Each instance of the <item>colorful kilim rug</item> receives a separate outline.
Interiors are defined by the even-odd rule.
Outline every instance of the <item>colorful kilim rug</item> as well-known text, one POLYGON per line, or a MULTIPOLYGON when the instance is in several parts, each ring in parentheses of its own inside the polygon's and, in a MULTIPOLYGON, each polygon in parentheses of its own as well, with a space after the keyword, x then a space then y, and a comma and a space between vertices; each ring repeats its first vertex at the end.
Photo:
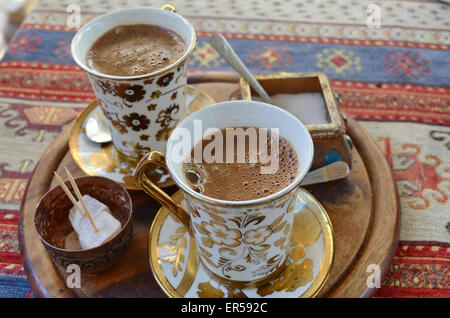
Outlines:
MULTIPOLYGON (((399 246, 391 268, 376 297, 450 297, 450 210, 449 205, 450 183, 450 6, 433 0, 376 1, 375 7, 368 1, 338 0, 245 1, 171 0, 178 12, 191 21, 198 33, 198 43, 190 62, 190 70, 231 70, 206 41, 212 32, 221 32, 227 37, 239 55, 254 73, 322 71, 328 75, 336 92, 341 95, 341 108, 360 121, 377 142, 393 169, 401 201, 402 220, 399 246)), ((114 9, 138 6, 159 7, 168 1, 124 0, 113 1, 69 0, 56 1, 42 0, 21 27, 0 64, 0 297, 29 297, 33 295, 23 270, 18 244, 18 215, 25 187, 33 169, 45 149, 61 131, 94 96, 84 72, 75 65, 70 54, 70 42, 77 29, 68 27, 67 22, 74 3, 79 3, 82 24, 100 14, 114 9)))

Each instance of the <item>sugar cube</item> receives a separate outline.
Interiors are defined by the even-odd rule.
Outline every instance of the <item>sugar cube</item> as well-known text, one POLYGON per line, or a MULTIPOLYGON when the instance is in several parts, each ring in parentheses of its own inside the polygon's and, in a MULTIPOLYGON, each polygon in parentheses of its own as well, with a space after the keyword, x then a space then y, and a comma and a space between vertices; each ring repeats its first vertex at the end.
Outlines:
POLYGON ((117 233, 121 230, 121 223, 111 215, 109 208, 101 202, 87 195, 83 195, 83 198, 91 215, 95 225, 99 231, 96 232, 88 216, 84 214, 84 210, 80 212, 77 207, 72 207, 69 214, 69 219, 75 231, 77 232, 80 244, 83 249, 87 249, 99 246, 113 237, 117 233))

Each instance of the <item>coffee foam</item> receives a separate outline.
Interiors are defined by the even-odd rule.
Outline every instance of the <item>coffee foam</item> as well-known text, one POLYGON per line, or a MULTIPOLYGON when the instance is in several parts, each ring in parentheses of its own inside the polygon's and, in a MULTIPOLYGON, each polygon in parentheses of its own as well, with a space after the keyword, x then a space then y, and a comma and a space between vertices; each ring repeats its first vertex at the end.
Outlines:
MULTIPOLYGON (((272 174, 265 174, 261 173, 261 168, 262 164, 259 160, 255 163, 249 163, 249 151, 246 152, 245 163, 184 163, 184 169, 193 169, 199 172, 200 176, 200 184, 196 186, 200 193, 206 196, 218 199, 230 201, 242 201, 253 200, 265 197, 277 192, 287 187, 294 180, 298 173, 298 158, 297 154, 290 143, 283 137, 279 135, 279 163, 278 170, 272 174)), ((268 149, 267 153, 271 155, 270 139, 270 135, 268 135, 268 149)))
POLYGON ((96 40, 87 53, 86 60, 87 64, 90 68, 98 71, 104 74, 120 76, 133 76, 147 74, 163 68, 175 62, 184 54, 186 47, 184 40, 174 32, 158 26, 141 24, 143 25, 128 25, 120 26, 108 31, 96 40))

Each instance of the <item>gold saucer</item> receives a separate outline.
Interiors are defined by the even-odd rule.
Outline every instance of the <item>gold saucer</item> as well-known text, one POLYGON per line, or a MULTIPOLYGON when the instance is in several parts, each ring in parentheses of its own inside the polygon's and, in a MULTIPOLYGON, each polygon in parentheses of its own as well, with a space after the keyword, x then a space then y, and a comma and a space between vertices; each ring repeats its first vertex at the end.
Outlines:
MULTIPOLYGON (((279 276, 275 278, 267 284, 258 288, 233 289, 212 278, 198 260, 197 246, 185 226, 171 216, 167 208, 163 207, 159 210, 150 229, 148 246, 149 252, 149 261, 155 278, 162 289, 169 297, 202 298, 210 298, 214 297, 225 298, 253 298, 272 297, 285 298, 290 297, 301 298, 315 297, 319 292, 327 279, 333 263, 334 255, 334 243, 332 226, 324 207, 306 190, 300 189, 297 196, 295 217, 290 242, 289 256, 284 269, 279 276)), ((185 200, 180 190, 173 195, 174 200, 185 207, 185 200)))
MULTIPOLYGON (((83 172, 90 176, 102 176, 113 180, 120 183, 130 190, 140 190, 134 180, 134 174, 135 168, 131 166, 126 162, 120 159, 119 155, 112 143, 101 144, 90 141, 86 135, 85 129, 88 119, 96 113, 101 111, 98 101, 94 101, 83 110, 76 119, 71 131, 69 141, 69 149, 73 159, 83 172)), ((215 103, 214 99, 201 91, 193 87, 188 85, 186 91, 186 116, 198 110, 215 103)), ((162 188, 170 186, 174 184, 168 173, 162 170, 156 170, 153 175, 153 180, 158 186, 162 188)))

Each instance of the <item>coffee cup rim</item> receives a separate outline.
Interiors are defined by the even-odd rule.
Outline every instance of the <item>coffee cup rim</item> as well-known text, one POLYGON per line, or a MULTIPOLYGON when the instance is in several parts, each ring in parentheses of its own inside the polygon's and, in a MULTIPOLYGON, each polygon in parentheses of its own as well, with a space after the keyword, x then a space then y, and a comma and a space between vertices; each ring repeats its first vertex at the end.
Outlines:
MULTIPOLYGON (((163 74, 176 67, 188 58, 195 46, 196 42, 196 37, 195 30, 191 24, 184 17, 177 13, 167 10, 148 7, 137 7, 131 8, 114 10, 94 18, 81 27, 74 36, 71 43, 71 54, 73 59, 77 64, 77 65, 90 74, 102 78, 114 80, 138 80, 157 76, 163 74), (110 75, 96 71, 88 67, 85 62, 83 62, 82 58, 75 54, 75 49, 81 35, 98 22, 114 15, 127 13, 135 11, 140 11, 143 10, 152 11, 161 14, 165 14, 179 19, 188 26, 191 34, 190 43, 181 57, 171 64, 161 69, 159 69, 153 72, 134 76, 122 76, 110 75)), ((119 24, 114 27, 120 26, 119 24)), ((171 29, 169 30, 173 31, 175 30, 171 29)))
POLYGON ((257 205, 273 201, 289 193, 300 185, 301 182, 310 169, 314 155, 314 147, 311 135, 304 124, 295 116, 282 108, 262 102, 252 101, 237 100, 235 101, 227 101, 218 103, 197 111, 184 119, 178 124, 168 139, 166 147, 166 162, 169 174, 178 186, 185 192, 191 196, 201 201, 216 205, 237 207, 257 205), (241 107, 245 107, 245 104, 250 104, 258 104, 263 108, 267 108, 264 110, 279 112, 297 122, 297 128, 303 131, 307 137, 305 140, 304 151, 308 154, 306 162, 302 165, 303 169, 298 174, 294 180, 286 187, 279 191, 267 196, 257 199, 241 201, 235 201, 223 200, 209 197, 197 192, 187 185, 185 181, 172 171, 173 169, 170 158, 169 150, 172 137, 175 136, 174 131, 178 128, 182 127, 187 121, 193 120, 198 116, 219 107, 226 107, 232 104, 242 104, 241 107))

